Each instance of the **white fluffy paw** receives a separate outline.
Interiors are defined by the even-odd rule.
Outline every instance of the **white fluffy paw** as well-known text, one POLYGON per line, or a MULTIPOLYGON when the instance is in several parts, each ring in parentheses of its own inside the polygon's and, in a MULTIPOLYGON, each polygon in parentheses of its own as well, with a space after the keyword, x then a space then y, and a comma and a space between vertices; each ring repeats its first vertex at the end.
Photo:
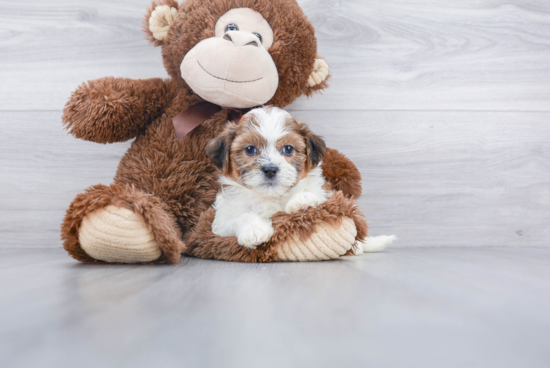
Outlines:
POLYGON ((270 240, 274 232, 274 230, 272 226, 266 223, 258 222, 253 222, 242 226, 240 230, 237 238, 240 245, 253 249, 260 245, 264 244, 270 240))
POLYGON ((295 213, 304 212, 311 207, 315 207, 326 200, 319 195, 308 192, 301 192, 294 195, 285 206, 285 212, 291 214, 295 213))

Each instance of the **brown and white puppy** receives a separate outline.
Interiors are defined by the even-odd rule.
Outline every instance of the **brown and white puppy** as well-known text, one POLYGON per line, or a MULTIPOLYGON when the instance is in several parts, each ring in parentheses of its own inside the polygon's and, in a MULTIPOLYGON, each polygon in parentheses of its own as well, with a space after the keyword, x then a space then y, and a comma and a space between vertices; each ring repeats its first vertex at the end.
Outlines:
POLYGON ((238 124, 229 124, 223 134, 209 142, 207 153, 211 160, 221 169, 223 174, 219 179, 222 187, 217 196, 214 206, 216 214, 212 227, 213 232, 220 236, 236 236, 240 245, 253 248, 270 240, 273 230, 270 217, 277 212, 297 213, 324 202, 330 194, 326 189, 325 180, 320 165, 326 149, 325 143, 322 138, 312 133, 304 123, 295 121, 288 112, 275 107, 265 107, 252 110, 244 116, 238 124))

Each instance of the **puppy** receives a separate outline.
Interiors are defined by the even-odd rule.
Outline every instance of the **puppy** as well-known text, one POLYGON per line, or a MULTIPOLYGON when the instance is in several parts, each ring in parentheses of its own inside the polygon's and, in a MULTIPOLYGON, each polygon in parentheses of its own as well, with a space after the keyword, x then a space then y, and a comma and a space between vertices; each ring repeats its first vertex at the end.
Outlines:
POLYGON ((207 147, 207 154, 212 161, 222 172, 219 181, 222 187, 217 195, 214 206, 216 214, 211 231, 220 236, 236 236, 239 244, 252 249, 270 240, 274 230, 270 218, 275 212, 284 211, 290 214, 304 211, 325 202, 329 195, 322 171, 321 164, 326 148, 324 140, 310 131, 304 123, 295 121, 288 112, 275 107, 265 107, 252 110, 244 116, 238 124, 230 123, 220 136, 210 141, 207 147))

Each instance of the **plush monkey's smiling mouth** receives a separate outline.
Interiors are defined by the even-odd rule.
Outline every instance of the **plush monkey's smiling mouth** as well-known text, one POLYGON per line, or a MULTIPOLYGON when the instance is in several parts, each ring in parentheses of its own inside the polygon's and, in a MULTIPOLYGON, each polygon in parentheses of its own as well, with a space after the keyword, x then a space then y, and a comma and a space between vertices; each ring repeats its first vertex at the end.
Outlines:
POLYGON ((250 83, 258 81, 263 79, 263 77, 258 78, 258 79, 246 81, 236 81, 223 78, 219 77, 214 75, 204 68, 198 60, 197 61, 198 65, 208 74, 213 77, 221 80, 233 83, 250 83))

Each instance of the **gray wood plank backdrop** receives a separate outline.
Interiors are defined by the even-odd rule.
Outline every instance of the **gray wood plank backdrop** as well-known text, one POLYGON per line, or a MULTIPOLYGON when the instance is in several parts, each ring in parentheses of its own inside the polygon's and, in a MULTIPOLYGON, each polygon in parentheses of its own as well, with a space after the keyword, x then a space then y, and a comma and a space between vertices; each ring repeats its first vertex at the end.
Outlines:
MULTIPOLYGON (((303 0, 299 1, 317 29, 320 53, 330 63, 333 76, 329 90, 309 100, 300 98, 289 110, 327 138, 329 145, 343 151, 358 164, 363 174, 364 194, 359 203, 370 221, 371 234, 392 233, 401 237, 395 247, 450 246, 549 246, 550 228, 550 2, 546 0, 467 0, 463 1, 409 0, 303 0)), ((128 143, 104 146, 70 138, 61 128, 60 113, 71 91, 85 80, 109 76, 136 78, 166 77, 159 51, 148 44, 139 28, 149 0, 74 0, 30 1, 15 5, 12 1, 0 0, 0 247, 59 248, 59 223, 72 198, 91 184, 110 182, 128 143)))

